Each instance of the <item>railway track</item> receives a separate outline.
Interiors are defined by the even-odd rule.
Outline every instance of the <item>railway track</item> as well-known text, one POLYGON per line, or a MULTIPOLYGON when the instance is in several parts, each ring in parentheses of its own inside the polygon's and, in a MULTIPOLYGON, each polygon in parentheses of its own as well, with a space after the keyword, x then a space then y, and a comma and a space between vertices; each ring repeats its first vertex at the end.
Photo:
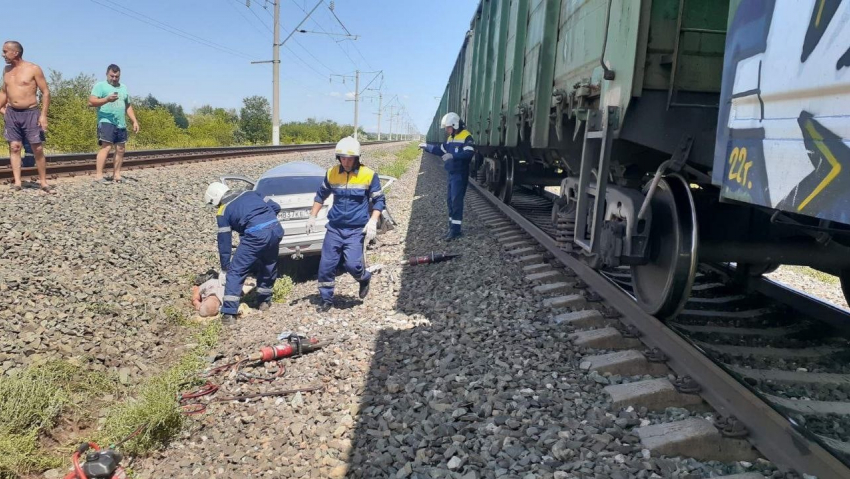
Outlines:
MULTIPOLYGON (((330 149, 334 147, 333 143, 291 145, 179 149, 126 151, 122 170, 208 161, 229 158, 330 149)), ((51 155, 47 157, 47 176, 54 179, 61 176, 75 176, 95 172, 95 153, 83 153, 81 154, 71 154, 51 155)), ((0 181, 10 182, 13 177, 10 158, 0 158, 0 181)), ((22 178, 37 177, 37 169, 33 167, 24 167, 21 172, 22 178)), ((378 142, 363 142, 364 145, 390 143, 388 140, 378 142)), ((107 170, 112 167, 111 155, 106 165, 107 170)))
MULTIPOLYGON (((537 291, 546 297, 542 303, 556 311, 574 310, 555 317, 576 327, 574 341, 585 341, 590 349, 617 351, 588 358, 588 374, 648 374, 656 378, 633 387, 649 396, 666 388, 665 368, 677 375, 675 401, 660 403, 687 408, 697 406, 685 398, 696 393, 719 415, 714 424, 726 440, 745 439, 772 462, 818 478, 850 478, 850 342, 845 338, 850 327, 849 313, 762 278, 749 278, 743 286, 730 265, 700 265, 693 291, 682 312, 666 324, 644 312, 632 296, 630 271, 626 268, 597 272, 563 249, 551 220, 552 198, 516 187, 509 207, 472 180, 476 194, 470 201, 509 253, 517 253, 537 291), (618 359, 625 372, 621 372, 608 361, 618 359), (592 310, 580 310, 590 304, 592 310)), ((627 404, 613 396, 623 391, 611 393, 614 406, 627 404)), ((663 434, 674 435, 687 428, 681 426, 663 434)), ((650 401, 642 395, 634 401, 650 401)))

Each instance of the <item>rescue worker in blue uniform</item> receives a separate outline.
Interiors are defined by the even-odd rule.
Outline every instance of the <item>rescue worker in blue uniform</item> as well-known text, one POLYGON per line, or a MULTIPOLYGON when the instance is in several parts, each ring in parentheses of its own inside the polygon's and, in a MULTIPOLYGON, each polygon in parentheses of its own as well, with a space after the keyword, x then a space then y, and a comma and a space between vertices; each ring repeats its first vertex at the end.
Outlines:
POLYGON ((360 164, 360 143, 352 137, 345 137, 336 144, 335 154, 340 164, 330 168, 317 192, 307 225, 307 234, 315 230, 317 216, 324 202, 330 194, 334 195, 333 204, 329 212, 318 273, 318 287, 322 301, 316 310, 326 313, 333 305, 335 273, 342 257, 344 269, 359 282, 359 298, 364 299, 369 291, 371 273, 365 269, 364 254, 364 244, 368 244, 377 235, 377 222, 386 204, 378 174, 369 168, 360 164), (374 209, 369 213, 370 203, 374 209))
POLYGON ((453 112, 449 112, 441 118, 441 127, 445 129, 447 137, 446 143, 438 145, 419 144, 421 148, 430 153, 441 157, 444 162, 444 167, 448 173, 447 201, 449 216, 449 230, 445 239, 450 241, 462 235, 461 228, 463 216, 464 199, 469 180, 470 164, 475 153, 472 135, 466 130, 459 116, 453 112))
POLYGON ((277 278, 277 264, 280 242, 284 233, 277 216, 281 207, 273 201, 267 201, 256 191, 231 192, 225 184, 216 181, 209 186, 205 195, 205 202, 218 208, 217 216, 218 234, 217 238, 221 269, 218 277, 225 288, 221 309, 223 325, 232 325, 235 321, 242 293, 243 284, 249 272, 255 271, 257 278, 257 291, 261 312, 269 309, 273 286, 277 278), (235 252, 231 257, 233 231, 240 233, 240 241, 235 252))

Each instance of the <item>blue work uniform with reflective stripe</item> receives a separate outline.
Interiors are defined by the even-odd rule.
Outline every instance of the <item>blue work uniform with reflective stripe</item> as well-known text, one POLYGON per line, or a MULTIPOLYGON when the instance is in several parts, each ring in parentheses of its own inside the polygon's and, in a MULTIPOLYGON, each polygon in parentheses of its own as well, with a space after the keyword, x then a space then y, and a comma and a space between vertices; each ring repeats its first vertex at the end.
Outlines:
POLYGON ((273 201, 265 201, 261 195, 254 191, 245 191, 232 199, 224 198, 225 203, 219 207, 217 216, 218 232, 218 245, 221 267, 227 274, 227 278, 221 313, 236 315, 242 293, 242 287, 247 276, 253 269, 257 277, 257 288, 258 298, 261 302, 270 300, 274 283, 277 278, 277 262, 280 242, 284 233, 277 216, 280 210, 279 205, 273 201), (240 234, 240 242, 231 258, 232 238, 233 230, 240 234))
POLYGON ((425 151, 441 157, 447 153, 451 155, 450 159, 444 161, 444 167, 448 173, 447 202, 449 215, 450 235, 460 235, 463 213, 464 199, 469 180, 470 163, 475 154, 473 137, 467 130, 462 129, 448 137, 446 142, 440 145, 427 145, 425 151))
POLYGON ((373 210, 383 211, 385 207, 385 199, 378 175, 368 167, 359 165, 350 172, 346 172, 342 166, 335 166, 329 169, 314 199, 318 203, 323 203, 330 194, 334 195, 333 205, 328 214, 328 222, 324 239, 318 274, 319 291, 323 302, 329 302, 333 299, 336 269, 342 259, 345 270, 361 283, 369 281, 372 275, 365 270, 363 256, 364 227, 370 218, 370 204, 373 210))

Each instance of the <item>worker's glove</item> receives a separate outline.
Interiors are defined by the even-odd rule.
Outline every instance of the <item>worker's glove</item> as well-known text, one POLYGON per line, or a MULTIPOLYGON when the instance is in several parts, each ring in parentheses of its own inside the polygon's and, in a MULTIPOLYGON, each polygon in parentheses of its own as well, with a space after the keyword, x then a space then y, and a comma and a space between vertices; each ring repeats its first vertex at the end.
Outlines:
POLYGON ((363 230, 366 236, 365 239, 366 243, 370 242, 376 237, 377 233, 377 221, 374 219, 370 219, 367 223, 363 230))
POLYGON ((315 229, 316 220, 316 216, 311 215, 308 219, 306 223, 306 233, 308 234, 312 233, 315 229))
POLYGON ((453 155, 450 153, 444 153, 446 154, 442 155, 442 160, 445 162, 453 159, 453 155))
POLYGON ((226 283, 226 271, 224 270, 220 270, 218 275, 218 279, 221 285, 224 286, 226 283))
POLYGON ((421 149, 425 149, 427 146, 427 144, 425 143, 421 143, 417 146, 421 149))

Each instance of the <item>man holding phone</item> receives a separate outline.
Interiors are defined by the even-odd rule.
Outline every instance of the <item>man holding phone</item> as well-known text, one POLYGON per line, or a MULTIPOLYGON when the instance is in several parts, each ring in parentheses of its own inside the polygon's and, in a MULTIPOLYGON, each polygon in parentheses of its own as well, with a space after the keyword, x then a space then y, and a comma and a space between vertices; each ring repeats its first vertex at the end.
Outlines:
POLYGON ((123 160, 127 138, 126 115, 132 120, 134 134, 139 132, 139 126, 132 107, 126 86, 120 83, 120 68, 114 64, 110 64, 107 69, 107 81, 101 81, 93 87, 89 100, 89 105, 98 109, 98 140, 100 147, 97 154, 96 164, 95 183, 105 183, 106 181, 103 177, 103 171, 109 152, 114 144, 115 150, 113 173, 113 182, 122 182, 120 170, 123 160))

